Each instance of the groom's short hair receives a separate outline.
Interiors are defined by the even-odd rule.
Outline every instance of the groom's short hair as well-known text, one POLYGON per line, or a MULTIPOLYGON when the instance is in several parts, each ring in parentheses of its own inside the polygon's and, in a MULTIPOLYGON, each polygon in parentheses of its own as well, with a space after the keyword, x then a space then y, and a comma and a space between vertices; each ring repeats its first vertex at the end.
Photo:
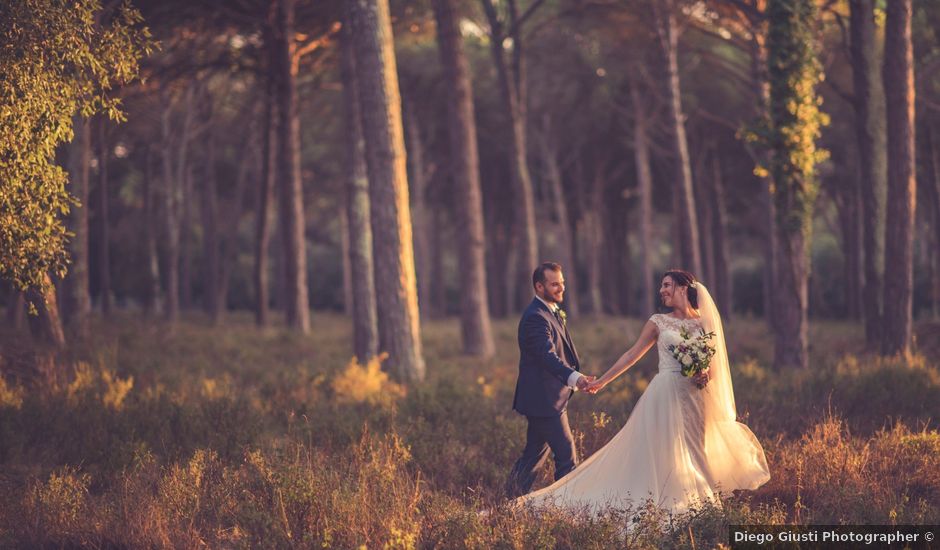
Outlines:
POLYGON ((553 262, 544 262, 535 269, 533 276, 533 289, 537 283, 542 283, 544 286, 547 281, 545 275, 545 271, 549 270, 558 272, 562 272, 562 267, 560 264, 553 262))

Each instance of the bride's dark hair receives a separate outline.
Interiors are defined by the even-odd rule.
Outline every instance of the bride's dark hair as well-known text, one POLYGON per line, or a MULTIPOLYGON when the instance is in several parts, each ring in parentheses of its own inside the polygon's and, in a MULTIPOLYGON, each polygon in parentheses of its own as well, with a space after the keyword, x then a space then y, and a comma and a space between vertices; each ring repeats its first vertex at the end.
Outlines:
POLYGON ((671 278, 676 286, 683 286, 688 287, 687 292, 687 296, 690 304, 693 308, 698 309, 698 300, 697 289, 692 285, 698 281, 693 274, 687 271, 679 269, 670 269, 664 273, 663 277, 667 276, 671 278))

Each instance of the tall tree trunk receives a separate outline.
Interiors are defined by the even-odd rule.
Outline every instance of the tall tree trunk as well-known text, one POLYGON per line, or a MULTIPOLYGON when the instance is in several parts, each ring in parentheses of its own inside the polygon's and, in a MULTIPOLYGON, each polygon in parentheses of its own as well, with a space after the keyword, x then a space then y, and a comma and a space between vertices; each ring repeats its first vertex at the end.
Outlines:
POLYGON ((500 195, 503 190, 501 186, 497 185, 482 194, 486 205, 484 212, 486 224, 489 229, 486 233, 488 241, 486 248, 487 258, 487 285, 490 291, 490 308, 494 316, 503 318, 515 309, 507 309, 508 300, 507 296, 509 292, 506 274, 509 269, 509 255, 508 246, 510 229, 508 228, 504 211, 510 208, 507 201, 500 195))
POLYGON ((6 314, 6 322, 7 326, 18 330, 22 329, 27 322, 26 302, 24 293, 14 287, 11 292, 6 314))
POLYGON ((379 345, 373 254, 373 239, 370 224, 369 185, 366 166, 362 122, 353 38, 350 30, 352 17, 351 4, 347 1, 344 26, 341 37, 342 74, 346 125, 345 141, 347 178, 345 188, 345 200, 349 231, 349 261, 352 292, 353 341, 355 354, 361 363, 365 363, 377 354, 379 345))
POLYGON ((927 147, 929 174, 927 184, 928 194, 931 198, 933 207, 933 215, 934 245, 932 249, 932 259, 934 263, 932 284, 933 310, 934 319, 940 312, 940 147, 938 147, 936 132, 935 128, 928 123, 926 127, 927 147))
POLYGON ((194 194, 193 190, 194 184, 193 167, 191 163, 187 163, 183 169, 182 192, 181 196, 180 247, 181 262, 180 271, 180 303, 183 310, 191 309, 193 305, 193 251, 192 247, 193 235, 193 208, 194 194))
POLYGON ((884 92, 878 75, 874 0, 850 0, 851 46, 856 137, 860 163, 860 182, 864 224, 862 224, 864 256, 864 317, 867 347, 875 350, 882 340, 881 310, 882 285, 885 263, 885 205, 887 186, 887 164, 885 138, 884 92))
POLYGON ((304 207, 301 174, 300 127, 296 93, 298 66, 294 58, 295 44, 295 0, 279 0, 277 35, 277 47, 279 82, 278 112, 280 117, 280 133, 278 158, 280 187, 280 216, 285 257, 286 277, 286 317, 288 325, 306 334, 310 329, 309 303, 308 298, 304 207))
POLYGON ((400 380, 416 382, 425 379, 425 369, 420 332, 412 233, 400 98, 388 0, 355 0, 353 7, 353 42, 355 46, 362 121, 369 179, 371 222, 374 239, 375 279, 382 284, 383 291, 377 297, 379 328, 381 348, 388 352, 387 366, 400 380))
POLYGON ((888 181, 886 219, 886 242, 891 245, 885 247, 884 314, 882 352, 887 355, 910 353, 912 344, 913 242, 916 204, 914 104, 915 100, 913 55, 911 37, 912 0, 895 0, 888 3, 886 8, 885 47, 883 74, 887 110, 887 165, 888 181))
POLYGON ((656 12, 657 30, 666 64, 666 96, 669 104, 668 111, 668 122, 671 129, 672 147, 675 158, 676 185, 675 191, 678 209, 675 213, 679 234, 679 244, 680 257, 683 267, 697 275, 703 272, 699 240, 697 214, 695 206, 692 176, 685 126, 685 116, 682 111, 680 82, 678 63, 678 34, 674 11, 675 7, 672 0, 667 0, 663 6, 658 2, 652 3, 656 12))
POLYGON ((469 64, 462 48, 458 20, 453 0, 434 0, 433 7, 437 23, 437 34, 441 60, 447 92, 450 163, 453 176, 454 193, 457 199, 457 253, 459 280, 461 289, 460 310, 463 350, 465 354, 489 358, 496 352, 492 333, 486 281, 485 241, 477 139, 469 64))
POLYGON ((698 228, 702 269, 701 275, 698 275, 702 281, 706 281, 708 285, 714 285, 715 278, 714 273, 715 269, 714 260, 714 241, 711 229, 714 223, 711 201, 709 199, 712 183, 706 173, 707 167, 708 151, 706 147, 702 147, 700 152, 696 155, 693 172, 694 178, 698 183, 693 190, 695 198, 694 208, 697 213, 698 228))
POLYGON ((108 168, 110 153, 107 132, 107 120, 101 116, 98 128, 99 132, 98 149, 99 172, 98 203, 99 208, 98 217, 99 227, 98 236, 99 240, 98 253, 99 291, 102 314, 109 315, 111 308, 110 248, 110 230, 108 168))
MULTIPOLYGON (((756 164, 763 168, 759 176, 761 184, 760 203, 764 221, 763 234, 766 246, 762 247, 764 262, 762 282, 763 308, 765 317, 770 329, 775 329, 778 309, 779 295, 776 291, 778 283, 778 267, 779 247, 776 224, 777 216, 773 196, 774 183, 772 173, 768 168, 771 164, 771 155, 768 148, 760 148, 752 153, 756 164)), ((760 22, 754 30, 750 44, 752 82, 755 89, 755 105, 756 119, 761 121, 770 119, 770 85, 768 73, 766 41, 767 33, 767 22, 760 22)))
POLYGON ((403 120, 410 189, 411 209, 414 243, 416 271, 418 290, 418 301, 421 311, 428 317, 438 317, 442 313, 433 306, 431 297, 433 286, 429 237, 431 229, 431 213, 427 205, 428 180, 423 144, 414 104, 410 102, 406 96, 403 100, 403 120))
POLYGON ((32 335, 45 341, 60 349, 64 348, 66 343, 64 332, 59 314, 55 287, 50 277, 46 275, 46 290, 44 295, 35 289, 31 289, 26 292, 26 299, 35 308, 37 315, 28 316, 32 335))
POLYGON ((778 281, 774 292, 778 293, 774 363, 777 368, 808 367, 808 284, 810 268, 809 249, 812 236, 812 214, 818 189, 815 168, 819 155, 815 143, 824 120, 818 109, 818 96, 815 89, 822 76, 815 55, 815 26, 816 9, 814 0, 772 0, 768 5, 767 15, 770 25, 767 44, 770 81, 770 144, 773 156, 771 170, 775 184, 774 196, 777 212, 777 234, 779 246, 778 281))
POLYGON ((843 239, 844 272, 843 281, 844 298, 846 303, 846 314, 848 318, 855 320, 862 319, 862 264, 860 204, 859 190, 854 180, 850 177, 841 179, 838 185, 842 188, 835 192, 838 203, 838 213, 843 239))
POLYGON ((218 223, 217 177, 216 168, 216 144, 211 132, 207 137, 206 154, 200 201, 203 233, 203 291, 204 309, 214 324, 219 320, 218 292, 220 269, 218 223))
POLYGON ((431 226, 430 253, 431 257, 430 270, 432 280, 431 291, 431 309, 438 315, 445 315, 447 311, 446 295, 447 289, 444 261, 445 254, 444 247, 446 229, 445 210, 440 204, 431 211, 431 226))
POLYGON ((268 70, 264 80, 265 88, 262 161, 261 174, 259 179, 256 217, 253 279, 255 294, 255 321, 258 326, 266 326, 270 323, 269 314, 269 250, 271 238, 271 228, 270 215, 277 175, 276 171, 278 146, 277 141, 278 129, 277 96, 277 75, 276 71, 274 35, 270 25, 265 26, 264 45, 268 55, 268 70))
MULTIPOLYGON (((574 274, 576 269, 574 238, 569 210, 564 191, 564 187, 561 169, 559 165, 557 148, 553 143, 552 126, 547 112, 543 117, 543 123, 536 139, 544 165, 545 177, 549 190, 550 201, 554 208, 559 230, 561 254, 558 261, 569 273, 574 274)), ((565 293, 564 306, 567 312, 576 317, 580 312, 580 304, 579 295, 573 284, 565 293)))
POLYGON ((601 288, 601 275, 602 264, 601 257, 604 239, 602 213, 604 209, 603 198, 604 176, 605 178, 603 163, 596 161, 592 179, 583 186, 584 195, 583 204, 587 206, 582 215, 583 228, 582 232, 584 249, 587 284, 588 310, 595 315, 603 314, 603 300, 601 288))
POLYGON ((344 314, 352 319, 353 311, 353 294, 352 271, 350 256, 351 255, 349 234, 350 232, 347 199, 348 201, 347 193, 343 192, 341 209, 338 213, 340 226, 340 248, 342 260, 343 286, 343 310, 344 314))
POLYGON ((724 321, 728 322, 732 318, 733 309, 732 277, 731 275, 729 241, 727 230, 727 217, 723 176, 720 157, 716 148, 712 161, 712 172, 710 198, 712 204, 713 220, 711 231, 714 241, 714 262, 713 283, 716 300, 724 321))
POLYGON ((639 241, 641 305, 643 309, 640 315, 649 315, 656 311, 656 290, 653 278, 652 253, 652 188, 653 184, 650 163, 647 111, 647 107, 642 97, 638 83, 630 79, 630 89, 633 111, 633 131, 634 157, 637 174, 639 202, 638 231, 639 241))
POLYGON ((157 242, 157 222, 155 208, 155 193, 153 185, 152 149, 147 145, 145 156, 145 163, 143 181, 144 217, 145 231, 145 244, 147 259, 147 293, 145 309, 150 314, 158 314, 161 310, 161 286, 157 242))
POLYGON ((515 0, 508 1, 510 15, 509 26, 512 31, 512 65, 507 63, 503 43, 506 36, 492 0, 481 0, 491 28, 491 51, 496 69, 503 111, 509 128, 507 144, 513 193, 514 219, 514 269, 509 276, 515 278, 515 294, 511 299, 514 306, 518 307, 527 302, 531 293, 531 272, 539 263, 538 233, 536 229, 535 198, 527 161, 526 130, 526 82, 522 39, 517 17, 515 0))
POLYGON ((88 335, 88 317, 91 311, 91 302, 89 286, 89 173, 91 150, 90 122, 85 118, 77 115, 72 119, 75 130, 75 137, 69 151, 70 190, 80 204, 71 208, 69 218, 69 230, 75 235, 69 240, 71 262, 66 283, 68 309, 71 325, 82 335, 88 335))
POLYGON ((172 128, 172 120, 173 102, 165 89, 164 91, 162 121, 162 158, 165 207, 164 211, 166 227, 167 283, 166 317, 172 324, 178 320, 180 307, 180 245, 181 235, 180 224, 183 181, 188 160, 189 136, 191 128, 194 89, 190 86, 184 93, 184 112, 180 135, 174 139, 172 128))
POLYGON ((606 231, 604 260, 605 290, 608 305, 607 312, 614 315, 629 315, 633 308, 633 300, 632 295, 636 267, 631 252, 629 238, 630 227, 628 218, 619 213, 627 210, 624 205, 613 210, 609 207, 604 209, 606 231))

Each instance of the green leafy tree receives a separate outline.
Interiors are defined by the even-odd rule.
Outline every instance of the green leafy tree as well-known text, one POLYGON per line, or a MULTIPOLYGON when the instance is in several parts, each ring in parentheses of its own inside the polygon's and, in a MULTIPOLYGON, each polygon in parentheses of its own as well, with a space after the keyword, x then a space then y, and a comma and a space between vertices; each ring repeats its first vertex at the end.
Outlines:
POLYGON ((812 236, 812 217, 819 187, 816 171, 817 164, 827 158, 827 152, 817 147, 821 129, 828 123, 828 116, 820 110, 821 99, 815 90, 823 76, 816 52, 816 6, 813 0, 777 0, 769 3, 767 9, 769 24, 767 43, 770 90, 770 117, 766 137, 770 152, 770 170, 774 183, 773 193, 777 216, 778 262, 777 284, 773 291, 779 293, 779 311, 775 311, 775 364, 779 367, 806 367, 808 363, 808 282, 810 269, 809 248, 812 236))
POLYGON ((47 290, 50 284, 47 273, 64 275, 68 261, 65 245, 69 236, 62 219, 76 202, 66 189, 67 173, 53 161, 57 145, 73 139, 72 116, 77 113, 87 117, 100 112, 119 122, 123 120, 119 99, 112 91, 138 77, 138 59, 150 52, 153 43, 138 11, 128 3, 123 4, 104 22, 102 7, 98 0, 5 0, 0 7, 0 99, 0 277, 10 280, 21 289, 33 288, 47 290))

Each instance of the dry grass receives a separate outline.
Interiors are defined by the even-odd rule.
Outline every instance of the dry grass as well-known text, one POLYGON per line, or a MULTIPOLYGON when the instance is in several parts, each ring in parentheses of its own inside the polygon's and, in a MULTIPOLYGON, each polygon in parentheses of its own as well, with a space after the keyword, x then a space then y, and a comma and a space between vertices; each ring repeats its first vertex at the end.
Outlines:
MULTIPOLYGON (((0 334, 0 495, 0 546, 354 548, 521 548, 692 547, 713 547, 725 542, 729 523, 940 523, 940 436, 928 423, 940 415, 940 376, 935 348, 924 346, 926 355, 888 361, 859 354, 861 334, 855 326, 836 324, 814 325, 813 367, 807 372, 776 373, 769 368, 770 338, 761 323, 741 318, 729 327, 738 408, 765 446, 773 478, 761 489, 665 522, 657 509, 611 510, 599 518, 548 510, 537 517, 530 511, 506 510, 500 493, 504 478, 524 441, 524 421, 510 410, 516 368, 515 321, 496 322, 498 357, 486 362, 460 356, 457 324, 453 319, 424 326, 430 380, 420 386, 406 389, 388 378, 375 364, 359 365, 349 361, 347 320, 320 314, 308 339, 279 329, 259 332, 246 317, 235 317, 225 328, 212 328, 191 317, 175 331, 128 315, 97 324, 92 338, 75 346, 59 375, 37 385, 36 363, 46 372, 53 366, 17 334, 0 334)), ((594 452, 620 428, 656 368, 649 357, 635 370, 596 397, 578 396, 572 401, 571 418, 582 456, 594 452)), ((572 325, 588 371, 597 373, 619 355, 642 324, 635 319, 590 319, 572 325)), ((922 324, 920 342, 933 341, 939 328, 922 324)))

